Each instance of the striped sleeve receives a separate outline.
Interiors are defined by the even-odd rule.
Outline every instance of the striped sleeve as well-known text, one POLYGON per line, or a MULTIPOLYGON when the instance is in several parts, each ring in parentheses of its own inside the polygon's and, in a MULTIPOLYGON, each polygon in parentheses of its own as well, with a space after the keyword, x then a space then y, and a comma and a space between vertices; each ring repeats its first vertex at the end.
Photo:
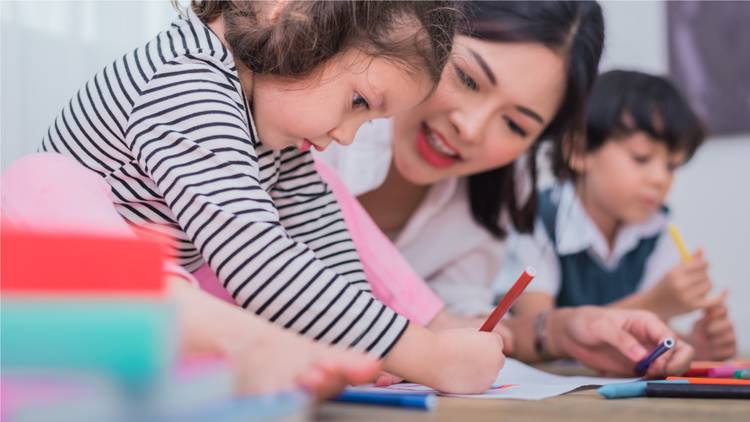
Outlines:
POLYGON ((331 190, 318 173, 311 153, 288 148, 281 153, 279 177, 271 193, 280 215, 280 221, 292 238, 309 246, 326 265, 353 284, 369 292, 370 286, 367 280, 357 251, 352 240, 336 198, 331 190))
POLYGON ((134 105, 126 130, 126 140, 141 167, 155 182, 176 220, 238 304, 275 323, 320 341, 348 346, 383 357, 406 329, 408 321, 372 297, 369 292, 349 282, 337 272, 327 267, 307 245, 292 238, 279 220, 279 211, 259 180, 259 161, 241 98, 232 85, 231 75, 204 64, 184 63, 171 65, 156 73, 134 105))

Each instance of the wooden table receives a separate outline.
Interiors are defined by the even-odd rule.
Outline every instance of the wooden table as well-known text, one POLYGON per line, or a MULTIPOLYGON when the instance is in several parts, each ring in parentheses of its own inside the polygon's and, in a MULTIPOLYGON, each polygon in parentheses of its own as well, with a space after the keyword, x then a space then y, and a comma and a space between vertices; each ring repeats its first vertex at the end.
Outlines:
MULTIPOLYGON (((440 397, 436 411, 428 412, 385 407, 331 403, 325 403, 316 410, 314 420, 321 422, 353 421, 357 422, 446 421, 468 422, 473 421, 500 421, 504 422, 545 420, 550 422, 569 421, 643 422, 652 421, 664 422, 677 421, 713 421, 722 422, 737 421, 750 422, 750 400, 637 398, 614 400, 606 400, 597 395, 594 389, 586 389, 539 401, 473 399, 440 397)), ((592 375, 579 369, 544 365, 540 369, 565 375, 592 375)))
POLYGON ((438 401, 438 408, 432 412, 428 412, 371 406, 327 403, 321 406, 315 413, 314 420, 323 422, 354 421, 358 422, 445 421, 467 422, 472 421, 548 421, 552 422, 567 421, 645 422, 650 421, 668 422, 673 421, 716 421, 720 422, 739 421, 750 422, 750 400, 636 398, 632 399, 606 400, 598 396, 594 390, 585 390, 539 401, 467 399, 463 398, 440 397, 438 401))

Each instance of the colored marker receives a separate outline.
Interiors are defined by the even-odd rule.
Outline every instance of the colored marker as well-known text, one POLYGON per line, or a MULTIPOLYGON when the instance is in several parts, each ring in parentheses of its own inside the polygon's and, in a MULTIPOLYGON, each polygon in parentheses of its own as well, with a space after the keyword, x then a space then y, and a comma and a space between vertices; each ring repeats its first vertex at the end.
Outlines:
POLYGON ((510 290, 506 293, 481 327, 479 331, 491 332, 520 295, 535 276, 536 274, 533 267, 527 267, 517 280, 510 290))
POLYGON ((672 381, 686 381, 691 384, 703 384, 726 385, 750 385, 750 380, 739 379, 731 378, 710 378, 688 377, 681 377, 671 376, 666 379, 672 381))
POLYGON ((424 410, 433 410, 437 404, 437 397, 434 393, 422 394, 414 393, 374 392, 366 391, 346 390, 333 399, 333 401, 360 404, 365 404, 400 407, 424 410))
POLYGON ((676 246, 680 254, 681 258, 684 263, 690 262, 691 258, 690 254, 687 249, 680 233, 677 228, 674 224, 669 224, 668 231, 676 246))
POLYGON ((607 399, 614 399, 638 397, 642 397, 646 395, 646 390, 647 384, 655 382, 664 383, 682 383, 686 384, 689 382, 685 380, 673 380, 668 381, 641 381, 622 383, 618 383, 605 385, 597 389, 598 394, 607 399))
POLYGON ((725 398, 750 399, 750 386, 744 385, 706 385, 682 383, 662 383, 648 382, 646 388, 646 397, 653 397, 697 398, 725 398))
POLYGON ((734 377, 740 379, 745 379, 750 380, 750 369, 746 369, 742 370, 739 370, 735 372, 734 377))
POLYGON ((733 366, 725 366, 727 367, 710 368, 707 372, 707 377, 714 378, 734 378, 736 372, 744 368, 733 366))
POLYGON ((652 352, 636 364, 634 371, 637 376, 644 376, 650 366, 656 359, 669 350, 673 348, 675 344, 675 340, 669 336, 661 342, 652 352))

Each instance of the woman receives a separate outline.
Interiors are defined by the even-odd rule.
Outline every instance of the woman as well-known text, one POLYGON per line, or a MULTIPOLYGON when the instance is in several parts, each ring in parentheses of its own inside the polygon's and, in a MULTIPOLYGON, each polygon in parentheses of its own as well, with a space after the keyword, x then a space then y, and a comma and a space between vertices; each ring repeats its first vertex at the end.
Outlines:
MULTIPOLYGON (((347 182, 376 224, 395 244, 413 268, 445 302, 445 309, 427 316, 416 311, 410 318, 426 320, 427 327, 478 326, 494 300, 489 284, 499 269, 507 226, 524 233, 532 229, 535 209, 535 152, 539 139, 551 139, 557 148, 582 128, 585 99, 596 75, 603 42, 603 20, 600 7, 594 2, 478 2, 467 4, 468 26, 454 41, 454 53, 432 98, 409 112, 364 128, 354 143, 345 150, 333 150, 324 156, 347 182), (522 165, 513 162, 526 152, 527 156, 522 165)), ((549 314, 555 329, 546 321, 514 320, 507 322, 515 335, 515 355, 529 361, 548 356, 575 356, 597 369, 626 373, 645 349, 634 345, 632 321, 653 320, 652 315, 612 312, 594 307, 549 314), (595 344, 614 351, 612 360, 604 354, 593 356, 582 351, 598 349, 595 344)), ((659 339, 647 339, 638 333, 639 341, 655 342, 659 339)), ((371 240, 355 239, 358 248, 371 240)), ((692 353, 688 346, 680 356, 692 353)), ((329 172, 328 182, 336 185, 329 172)), ((362 254, 366 268, 368 257, 362 254)))

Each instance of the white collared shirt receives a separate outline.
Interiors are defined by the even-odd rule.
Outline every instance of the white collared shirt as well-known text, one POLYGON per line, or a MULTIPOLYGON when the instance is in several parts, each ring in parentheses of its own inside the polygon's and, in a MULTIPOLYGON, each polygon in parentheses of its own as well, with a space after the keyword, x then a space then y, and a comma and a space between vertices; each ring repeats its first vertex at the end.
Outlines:
MULTIPOLYGON (((418 208, 394 239, 394 243, 413 268, 446 303, 446 309, 454 313, 465 315, 479 315, 491 311, 493 298, 492 281, 499 270, 504 251, 504 242, 493 238, 487 230, 475 222, 471 214, 465 178, 451 178, 433 185, 418 208)), ((361 127, 352 145, 344 147, 332 144, 325 152, 315 154, 334 168, 354 195, 360 195, 379 186, 386 177, 391 162, 391 123, 389 119, 380 119, 361 127)))
POLYGON ((520 234, 515 232, 510 235, 502 268, 494 283, 496 292, 506 292, 526 266, 533 266, 538 274, 525 290, 545 292, 556 298, 560 288, 561 277, 558 254, 565 255, 585 251, 606 269, 615 269, 623 257, 635 248, 641 240, 661 233, 654 250, 647 260, 644 275, 639 284, 638 291, 647 290, 657 282, 674 266, 679 262, 679 256, 675 246, 671 242, 666 231, 668 220, 666 213, 661 211, 656 213, 643 222, 626 225, 619 229, 615 238, 614 247, 610 250, 605 238, 583 207, 572 183, 568 182, 553 186, 552 200, 559 204, 555 222, 556 251, 552 246, 552 242, 541 220, 537 218, 533 234, 520 234))

